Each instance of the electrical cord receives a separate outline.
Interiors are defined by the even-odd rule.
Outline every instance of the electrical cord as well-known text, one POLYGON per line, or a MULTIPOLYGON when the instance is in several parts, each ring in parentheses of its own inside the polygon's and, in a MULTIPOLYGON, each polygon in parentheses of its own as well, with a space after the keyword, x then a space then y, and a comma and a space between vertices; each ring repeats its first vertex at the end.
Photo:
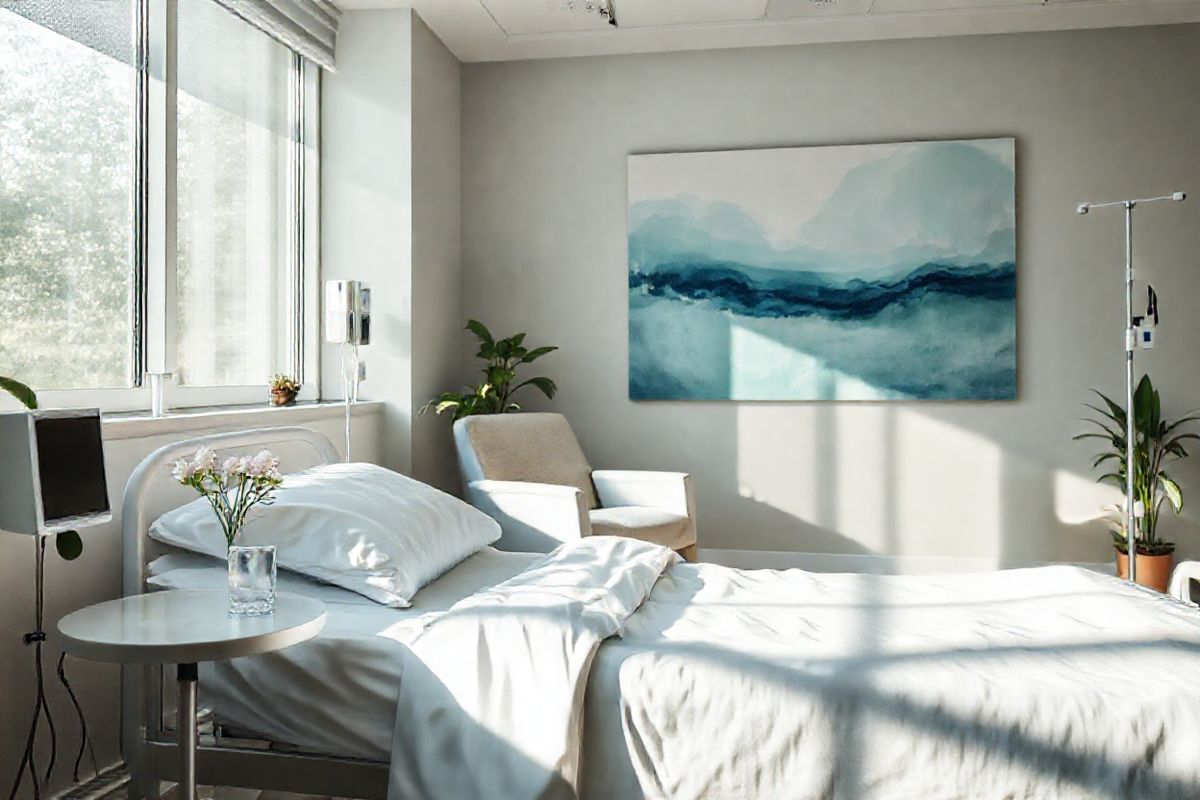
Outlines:
POLYGON ((41 800, 41 789, 38 779, 35 746, 42 713, 45 711, 51 738, 51 756, 46 774, 47 780, 57 757, 57 734, 45 698, 42 650, 46 637, 43 629, 45 537, 38 536, 35 543, 35 629, 22 637, 26 646, 33 644, 35 648, 35 664, 36 686, 34 710, 20 767, 9 796, 10 800, 15 800, 28 768, 32 782, 34 800, 41 800))
POLYGON ((343 343, 341 350, 341 360, 343 391, 345 406, 345 421, 346 461, 351 462, 351 406, 357 403, 359 382, 358 378, 360 365, 359 348, 357 344, 343 343))
POLYGON ((73 765, 72 778, 77 785, 80 781, 79 770, 86 750, 91 760, 93 772, 99 776, 98 761, 89 732, 85 716, 81 706, 67 678, 64 665, 66 654, 65 650, 60 656, 57 668, 57 673, 60 681, 66 690, 75 710, 80 724, 81 732, 80 746, 73 765))
MULTIPOLYGON (((57 730, 46 698, 43 662, 43 646, 46 641, 46 634, 43 628, 44 614, 44 576, 46 537, 37 536, 35 546, 35 630, 23 635, 24 645, 34 645, 36 686, 34 710, 19 770, 8 799, 15 800, 22 785, 27 768, 31 779, 34 800, 41 800, 43 787, 39 784, 35 747, 41 719, 44 712, 50 737, 50 754, 43 781, 48 783, 57 760, 57 730)), ((100 772, 82 708, 67 679, 64 665, 65 651, 59 658, 57 669, 58 677, 67 691, 79 719, 81 730, 80 750, 74 764, 73 776, 74 782, 79 783, 79 769, 85 749, 90 753, 94 771, 100 772)))

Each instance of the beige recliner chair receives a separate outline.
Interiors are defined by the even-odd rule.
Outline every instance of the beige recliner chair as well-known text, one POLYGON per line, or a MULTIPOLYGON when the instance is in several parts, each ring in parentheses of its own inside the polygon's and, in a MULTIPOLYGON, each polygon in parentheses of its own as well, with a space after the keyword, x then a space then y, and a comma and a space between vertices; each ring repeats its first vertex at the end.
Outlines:
POLYGON ((496 546, 507 551, 548 552, 561 543, 590 535, 621 535, 661 544, 676 551, 689 560, 696 560, 695 510, 690 475, 673 472, 592 470, 566 418, 550 412, 471 416, 454 422, 453 430, 468 501, 500 522, 503 534, 496 546))

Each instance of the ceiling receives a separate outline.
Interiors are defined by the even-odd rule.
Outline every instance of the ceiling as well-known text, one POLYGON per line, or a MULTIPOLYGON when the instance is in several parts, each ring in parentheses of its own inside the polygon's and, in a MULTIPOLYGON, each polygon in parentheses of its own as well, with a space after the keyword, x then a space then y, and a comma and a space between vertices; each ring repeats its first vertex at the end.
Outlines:
POLYGON ((584 0, 576 0, 577 9, 566 9, 567 0, 336 0, 344 10, 413 7, 461 61, 489 61, 680 50, 1091 28, 1200 22, 1200 0, 834 0, 828 3, 811 0, 614 0, 619 27, 610 26, 600 15, 584 10, 584 0))

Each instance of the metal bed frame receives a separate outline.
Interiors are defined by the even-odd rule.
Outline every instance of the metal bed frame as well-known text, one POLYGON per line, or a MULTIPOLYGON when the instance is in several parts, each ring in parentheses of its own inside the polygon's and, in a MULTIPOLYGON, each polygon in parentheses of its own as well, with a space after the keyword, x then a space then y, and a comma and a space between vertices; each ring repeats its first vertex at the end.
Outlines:
MULTIPOLYGON (((303 427, 278 427, 201 436, 163 446, 145 458, 130 476, 123 498, 123 595, 146 593, 147 564, 167 550, 147 536, 151 522, 163 513, 196 498, 194 494, 170 480, 167 466, 174 460, 192 455, 198 447, 207 446, 219 452, 232 449, 271 448, 290 472, 341 460, 328 437, 303 427)), ((262 741, 246 742, 254 747, 221 745, 219 735, 213 744, 202 743, 197 752, 197 777, 200 784, 358 798, 365 800, 386 800, 388 784, 387 763, 299 752, 292 746, 262 741)), ((179 761, 175 738, 164 722, 162 667, 122 666, 122 750, 132 778, 129 787, 129 800, 159 800, 161 781, 177 781, 179 761)))

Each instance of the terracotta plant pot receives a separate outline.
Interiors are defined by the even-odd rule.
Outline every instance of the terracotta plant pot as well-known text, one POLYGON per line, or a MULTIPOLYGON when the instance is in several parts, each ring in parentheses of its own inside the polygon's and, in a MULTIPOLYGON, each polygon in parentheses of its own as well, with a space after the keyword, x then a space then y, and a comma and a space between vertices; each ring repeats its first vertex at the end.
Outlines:
POLYGON ((293 404, 296 399, 296 392, 292 392, 271 390, 271 403, 275 406, 285 406, 293 404))
MULTIPOLYGON (((1164 593, 1167 591, 1173 566, 1173 554, 1153 555, 1138 553, 1136 565, 1136 582, 1140 584, 1164 593)), ((1120 578, 1127 578, 1129 569, 1128 558, 1126 554, 1115 548, 1117 572, 1120 578)))

